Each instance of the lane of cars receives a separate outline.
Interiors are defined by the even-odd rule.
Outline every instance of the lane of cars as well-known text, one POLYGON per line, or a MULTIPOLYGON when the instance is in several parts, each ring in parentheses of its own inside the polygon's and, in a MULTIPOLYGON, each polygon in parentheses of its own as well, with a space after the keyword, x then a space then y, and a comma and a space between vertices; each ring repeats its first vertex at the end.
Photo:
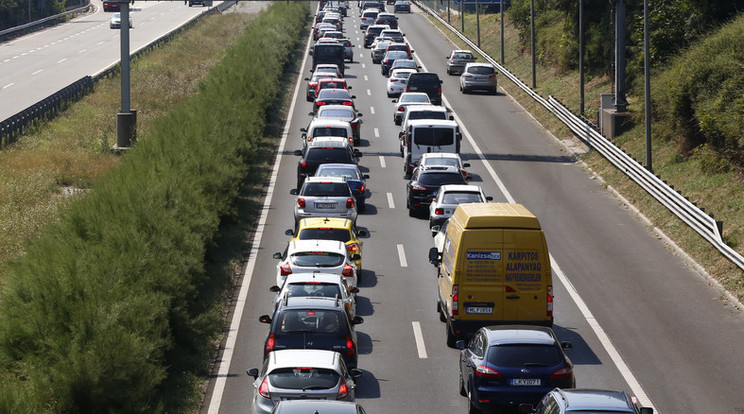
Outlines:
MULTIPOLYGON (((255 378, 254 412, 281 412, 290 400, 315 398, 353 400, 354 382, 362 373, 356 369, 359 352, 354 326, 364 321, 352 311, 352 302, 357 292, 361 266, 361 244, 348 243, 356 230, 359 196, 369 190, 364 187, 354 195, 350 183, 353 179, 366 178, 358 165, 361 152, 354 147, 359 144, 349 129, 327 125, 329 136, 310 127, 303 130, 302 147, 294 152, 299 156, 295 205, 295 228, 287 231, 298 238, 289 243, 284 253, 277 253, 277 284, 270 289, 277 293, 274 313, 260 316, 259 321, 271 325, 264 347, 265 357, 263 367, 249 370, 249 375, 255 378), (337 357, 308 353, 300 357, 293 353, 308 349, 329 351, 337 357), (328 231, 336 226, 346 228, 342 239, 328 231), (314 238, 302 238, 303 231, 315 229, 314 238), (327 380, 314 382, 321 370, 327 380), (348 174, 336 171, 333 167, 350 170, 348 174), (318 174, 326 167, 330 168, 328 175, 318 174), (280 364, 283 354, 289 362, 280 364), (343 225, 330 220, 342 220, 343 225)), ((451 119, 447 109, 431 109, 432 100, 441 105, 441 79, 422 75, 424 92, 411 92, 409 82, 403 95, 424 96, 429 111, 420 111, 421 118, 400 121, 405 127, 399 136, 408 176, 408 198, 409 215, 429 211, 430 226, 447 219, 443 208, 429 209, 442 184, 450 186, 452 197, 440 200, 438 204, 451 206, 472 201, 472 193, 483 202, 490 201, 478 186, 466 184, 467 166, 458 156, 461 138, 457 123, 451 119), (425 179, 430 176, 446 176, 445 180, 433 179, 431 184, 425 179), (419 197, 413 203, 411 188, 420 191, 419 197)), ((564 365, 550 373, 564 380, 551 382, 533 376, 529 378, 518 377, 516 381, 499 379, 510 391, 497 391, 496 396, 513 392, 531 397, 479 398, 463 383, 475 377, 482 378, 487 389, 499 362, 491 362, 490 351, 479 355, 487 361, 470 373, 461 365, 461 393, 468 395, 472 413, 498 405, 516 406, 525 401, 533 405, 554 386, 573 387, 574 379, 567 357, 560 351, 564 365)), ((313 91, 313 115, 319 115, 319 108, 327 106, 350 107, 355 113, 354 98, 346 88, 320 88, 317 83, 313 91), (328 104, 325 93, 347 96, 346 102, 328 104)), ((467 357, 487 342, 484 333, 467 342, 463 341, 456 344, 462 351, 461 358, 467 357)), ((339 2, 324 2, 328 5, 321 21, 339 28, 336 20, 343 22, 343 14, 332 10, 339 2)), ((501 361, 505 366, 516 363, 523 368, 532 364, 540 365, 528 351, 527 362, 519 362, 517 351, 501 361)), ((539 345, 555 349, 557 341, 550 328, 543 328, 539 345)), ((315 70, 323 63, 316 46, 313 50, 315 70)), ((341 80, 344 74, 343 62, 333 75, 341 80)), ((318 42, 324 46, 335 44, 319 34, 318 42)), ((417 67, 409 69, 412 76, 421 73, 417 67)), ((518 326, 512 330, 534 332, 525 327, 518 326)), ((358 119, 358 114, 349 114, 347 118, 358 119)), ((360 7, 368 7, 369 2, 360 2, 360 7)), ((384 9, 384 5, 374 1, 376 7, 384 9)), ((398 60, 409 60, 410 53, 398 60)), ((308 99, 312 87, 308 84, 308 99)), ((527 349, 537 344, 529 342, 527 349)))

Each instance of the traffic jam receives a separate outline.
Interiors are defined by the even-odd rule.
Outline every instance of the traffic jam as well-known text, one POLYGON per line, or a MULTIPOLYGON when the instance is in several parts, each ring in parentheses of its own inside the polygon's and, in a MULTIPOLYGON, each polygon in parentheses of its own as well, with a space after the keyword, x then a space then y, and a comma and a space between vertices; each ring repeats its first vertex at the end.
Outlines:
POLYGON ((452 49, 446 56, 446 75, 426 71, 419 62, 398 17, 416 10, 407 0, 321 1, 315 17, 308 60, 313 62, 303 91, 307 103, 297 103, 310 119, 289 151, 297 157, 296 185, 288 191, 293 198, 293 227, 284 231, 289 239, 284 250, 272 253, 276 263, 273 308, 257 318, 266 329, 262 365, 246 370, 253 382, 251 409, 255 414, 309 412, 362 413, 366 411, 355 399, 361 377, 371 374, 361 370, 360 339, 356 328, 366 322, 358 310, 362 289, 373 289, 364 284, 364 241, 373 232, 356 224, 359 217, 369 213, 371 193, 360 144, 376 129, 355 104, 357 90, 347 71, 362 54, 368 54, 385 81, 390 107, 376 110, 399 129, 395 146, 403 162, 404 179, 396 185, 404 194, 408 216, 429 223, 421 239, 427 244, 432 284, 436 284, 436 310, 444 326, 446 346, 459 350, 459 382, 450 388, 467 402, 468 412, 513 412, 547 414, 579 412, 652 414, 654 409, 641 406, 639 400, 622 390, 577 389, 568 341, 561 341, 553 330, 553 279, 547 243, 538 219, 524 205, 498 202, 472 181, 469 161, 460 156, 463 133, 452 110, 443 105, 441 76, 459 76, 459 93, 497 94, 497 71, 491 64, 479 62, 471 50, 452 49), (351 39, 351 30, 361 30, 362 37, 351 39))

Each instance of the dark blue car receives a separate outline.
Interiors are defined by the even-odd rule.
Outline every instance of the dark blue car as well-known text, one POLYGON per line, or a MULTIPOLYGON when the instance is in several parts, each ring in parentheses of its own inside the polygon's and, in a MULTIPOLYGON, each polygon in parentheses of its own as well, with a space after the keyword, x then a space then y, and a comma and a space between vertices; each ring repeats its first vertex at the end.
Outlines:
POLYGON ((363 212, 366 206, 366 200, 368 192, 366 181, 370 176, 361 173, 357 165, 353 164, 330 163, 320 165, 314 176, 321 177, 336 177, 345 178, 356 200, 358 212, 363 212))
POLYGON ((455 345, 462 350, 460 354, 460 393, 469 398, 470 412, 488 411, 504 407, 518 407, 524 404, 537 405, 545 394, 556 388, 573 388, 575 384, 573 365, 563 350, 572 347, 568 342, 560 343, 551 328, 527 325, 505 325, 480 328, 467 345, 461 340, 455 345))

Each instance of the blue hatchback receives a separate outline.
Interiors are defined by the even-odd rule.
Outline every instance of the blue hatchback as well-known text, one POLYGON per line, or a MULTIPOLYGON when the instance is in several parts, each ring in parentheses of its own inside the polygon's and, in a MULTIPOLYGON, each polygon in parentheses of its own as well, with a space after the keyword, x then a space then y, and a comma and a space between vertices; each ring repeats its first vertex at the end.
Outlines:
POLYGON ((344 178, 351 189, 356 201, 358 211, 363 212, 365 208, 368 191, 366 181, 369 177, 369 175, 361 173, 357 165, 353 164, 333 163, 321 164, 315 174, 316 177, 335 177, 344 178))
POLYGON ((559 342, 552 329, 545 327, 522 325, 487 326, 479 329, 467 345, 461 339, 456 345, 460 350, 460 393, 469 398, 471 413, 503 407, 517 407, 523 404, 536 405, 543 396, 555 388, 573 388, 575 384, 573 365, 563 350, 572 347, 568 342, 559 342))

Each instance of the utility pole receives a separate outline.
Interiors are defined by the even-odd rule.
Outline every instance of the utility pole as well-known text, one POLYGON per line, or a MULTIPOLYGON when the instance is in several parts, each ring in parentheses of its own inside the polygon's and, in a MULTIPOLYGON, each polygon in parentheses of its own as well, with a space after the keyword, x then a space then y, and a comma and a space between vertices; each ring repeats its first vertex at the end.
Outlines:
POLYGON ((130 87, 130 33, 129 0, 120 0, 120 15, 121 19, 120 32, 120 56, 121 78, 121 110, 117 115, 117 135, 116 148, 126 148, 131 146, 131 142, 136 132, 136 111, 131 110, 130 87))

